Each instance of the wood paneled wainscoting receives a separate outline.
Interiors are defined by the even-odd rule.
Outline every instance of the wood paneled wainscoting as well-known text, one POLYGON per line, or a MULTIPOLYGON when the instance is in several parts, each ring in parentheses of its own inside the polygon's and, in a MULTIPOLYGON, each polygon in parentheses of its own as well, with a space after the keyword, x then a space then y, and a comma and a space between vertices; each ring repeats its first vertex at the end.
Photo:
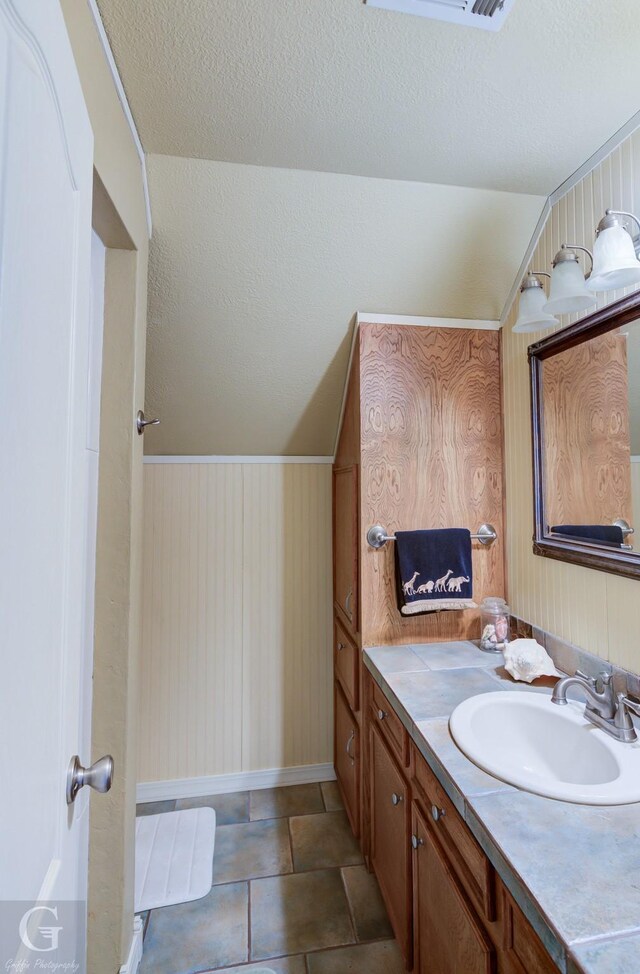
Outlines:
MULTIPOLYGON (((361 647, 479 637, 478 610, 443 612, 411 617, 401 617, 396 600, 393 541, 376 550, 368 546, 365 533, 378 522, 392 535, 396 530, 466 527, 474 533, 484 521, 494 524, 499 538, 490 546, 473 545, 473 597, 478 604, 485 595, 504 596, 504 548, 500 333, 496 330, 361 323, 355 337, 342 426, 335 457, 333 497, 334 565, 335 766, 352 826, 373 866, 385 859, 385 847, 380 845, 369 768, 382 767, 389 754, 402 765, 406 759, 393 732, 397 720, 384 701, 366 698, 361 647), (381 724, 387 733, 385 744, 371 730, 371 722, 381 724)), ((402 874, 388 880, 394 887, 405 885, 402 874)), ((410 944, 398 937, 408 956, 410 944)), ((399 915, 408 910, 407 903, 399 906, 399 915)))

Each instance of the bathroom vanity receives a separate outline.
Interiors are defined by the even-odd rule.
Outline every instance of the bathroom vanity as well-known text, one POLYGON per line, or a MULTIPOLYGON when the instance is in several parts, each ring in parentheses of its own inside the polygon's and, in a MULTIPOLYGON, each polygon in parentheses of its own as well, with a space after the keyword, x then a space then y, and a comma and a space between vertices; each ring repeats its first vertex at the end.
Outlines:
MULTIPOLYGON (((421 665, 421 660, 408 649, 389 647, 364 652, 361 672, 362 722, 367 754, 361 809, 353 783, 360 751, 344 747, 345 762, 336 751, 338 779, 352 823, 356 824, 367 859, 378 880, 389 916, 408 968, 424 974, 472 974, 554 972, 559 969, 464 819, 464 798, 415 725, 409 711, 399 705, 383 674, 386 667, 421 665), (379 670, 375 660, 384 660, 379 670)), ((336 668, 337 702, 344 709, 341 697, 354 689, 343 682, 343 668, 336 668)), ((458 650, 483 655, 471 644, 454 644, 458 650)), ((494 679, 481 667, 476 668, 480 684, 494 679)), ((464 668, 459 671, 464 676, 474 671, 464 668)), ((441 653, 444 646, 434 645, 433 650, 441 653)), ((345 652, 335 647, 338 657, 345 652)))
MULTIPOLYGON (((638 928, 640 896, 631 879, 640 867, 640 804, 593 806, 559 801, 522 791, 482 771, 457 748, 449 732, 449 714, 465 699, 480 694, 505 691, 532 692, 529 686, 514 683, 502 666, 501 657, 482 653, 473 642, 457 642, 377 647, 363 650, 359 672, 363 747, 357 757, 364 762, 359 810, 360 838, 369 866, 374 870, 408 968, 423 974, 545 974, 553 972, 604 974, 634 972, 639 939, 618 936, 638 928)), ((337 764, 338 781, 348 803, 342 764, 337 764)), ((344 694, 341 675, 336 671, 337 694, 344 694)), ((535 692, 550 695, 550 684, 535 692)))

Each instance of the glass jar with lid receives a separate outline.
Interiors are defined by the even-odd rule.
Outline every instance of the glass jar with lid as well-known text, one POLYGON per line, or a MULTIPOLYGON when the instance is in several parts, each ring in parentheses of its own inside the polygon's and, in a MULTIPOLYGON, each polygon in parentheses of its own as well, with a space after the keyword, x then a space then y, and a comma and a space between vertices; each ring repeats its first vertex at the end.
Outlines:
POLYGON ((510 635, 510 609, 505 599, 494 596, 489 596, 484 598, 480 606, 480 618, 481 626, 480 649, 486 652, 502 652, 509 641, 510 635))

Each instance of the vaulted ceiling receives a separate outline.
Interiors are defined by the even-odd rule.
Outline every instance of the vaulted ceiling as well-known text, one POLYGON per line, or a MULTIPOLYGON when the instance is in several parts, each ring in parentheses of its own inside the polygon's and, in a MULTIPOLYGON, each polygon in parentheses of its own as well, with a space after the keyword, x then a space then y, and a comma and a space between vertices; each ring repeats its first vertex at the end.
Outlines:
POLYGON ((477 318, 498 317, 545 197, 637 110, 637 54, 640 32, 637 1, 517 0, 500 33, 492 33, 379 10, 356 0, 188 0, 97 0, 149 162, 154 230, 151 252, 147 407, 162 414, 163 426, 147 439, 148 448, 167 453, 330 453, 346 365, 349 322, 355 310, 477 318))

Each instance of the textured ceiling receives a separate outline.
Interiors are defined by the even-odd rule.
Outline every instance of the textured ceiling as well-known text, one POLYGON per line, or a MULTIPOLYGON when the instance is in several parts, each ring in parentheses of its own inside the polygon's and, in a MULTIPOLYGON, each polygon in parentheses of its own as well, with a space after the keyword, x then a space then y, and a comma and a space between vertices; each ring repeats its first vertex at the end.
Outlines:
POLYGON ((638 110, 637 75, 640 17, 637 0, 516 0, 501 32, 493 33, 368 7, 355 0, 97 0, 146 151, 190 157, 489 188, 547 195, 638 110))
POLYGON ((161 454, 280 454, 327 455, 332 453, 355 311, 497 319, 542 207, 541 197, 304 171, 292 171, 152 155, 148 160, 154 227, 151 246, 146 412, 162 418, 162 425, 145 435, 146 450, 161 454))

